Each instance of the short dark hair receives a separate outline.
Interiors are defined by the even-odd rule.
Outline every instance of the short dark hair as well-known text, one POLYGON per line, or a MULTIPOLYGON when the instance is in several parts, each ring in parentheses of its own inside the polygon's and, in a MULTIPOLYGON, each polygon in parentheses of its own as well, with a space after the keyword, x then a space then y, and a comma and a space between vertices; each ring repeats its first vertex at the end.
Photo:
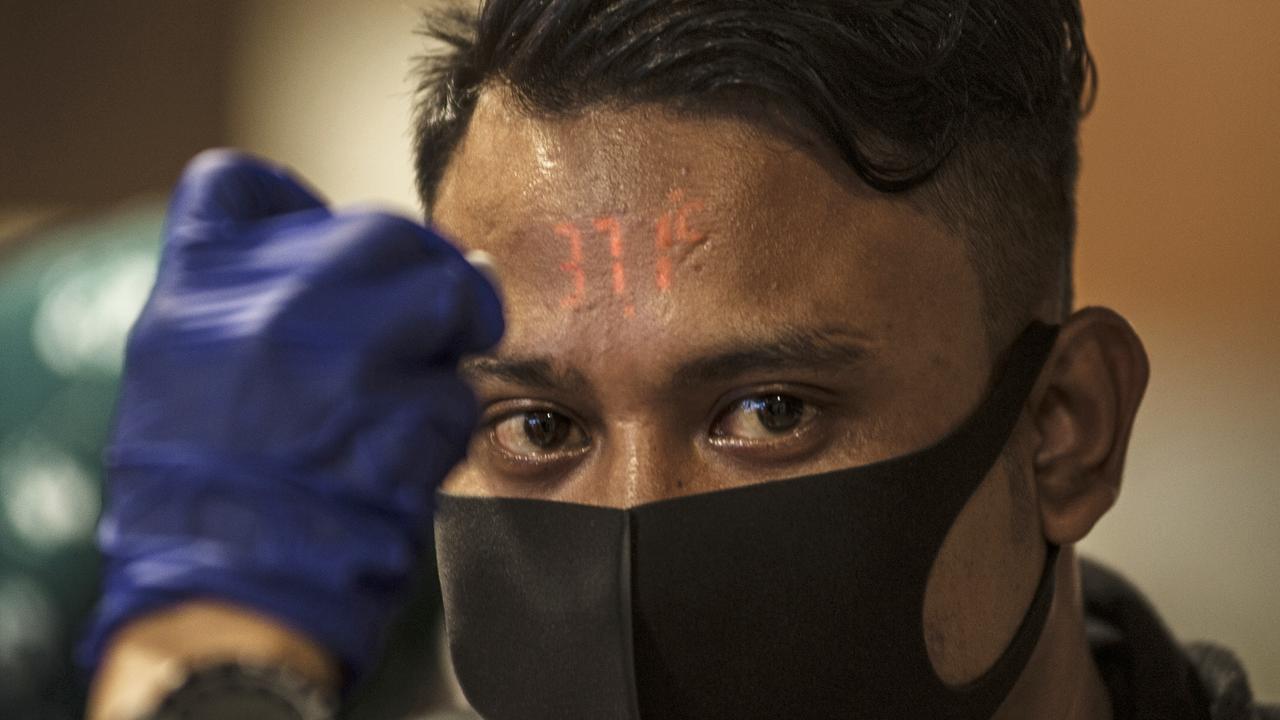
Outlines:
POLYGON ((428 10, 423 33, 434 42, 420 63, 415 145, 417 185, 428 216, 444 172, 484 88, 500 84, 531 113, 566 115, 600 104, 662 103, 702 112, 742 114, 744 97, 763 103, 829 145, 868 186, 887 193, 901 193, 965 240, 983 286, 989 332, 995 340, 1025 323, 1051 288, 1062 287, 1061 312, 1071 306, 1070 266, 1074 239, 1079 123, 1092 101, 1097 79, 1084 36, 1080 0, 485 0, 484 4, 456 3, 428 10))

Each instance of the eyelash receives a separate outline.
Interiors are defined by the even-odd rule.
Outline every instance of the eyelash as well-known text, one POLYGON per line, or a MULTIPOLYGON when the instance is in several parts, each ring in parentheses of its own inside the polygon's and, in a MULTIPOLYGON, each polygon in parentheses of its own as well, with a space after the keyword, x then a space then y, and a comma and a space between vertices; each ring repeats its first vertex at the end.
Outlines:
MULTIPOLYGON (((488 445, 510 469, 526 472, 547 472, 586 453, 592 447, 592 438, 587 425, 574 414, 553 403, 525 400, 494 403, 485 409, 487 417, 481 421, 481 429, 488 445), (521 454, 510 451, 498 441, 497 432, 501 424, 520 416, 537 412, 552 412, 562 416, 586 436, 586 442, 576 447, 533 454, 521 454)), ((716 449, 763 452, 812 436, 818 426, 817 419, 825 412, 822 403, 813 399, 811 392, 803 392, 793 387, 767 386, 733 394, 730 399, 719 402, 707 425, 704 441, 716 449), (746 402, 771 396, 781 396, 795 400, 802 404, 804 415, 796 428, 771 438, 753 439, 730 435, 716 435, 716 428, 733 412, 741 408, 746 402)))
POLYGON ((530 469, 541 469, 564 462, 583 454, 590 448, 590 435, 584 422, 572 413, 552 403, 526 400, 499 402, 488 406, 479 424, 479 428, 488 445, 492 448, 508 463, 530 469), (502 446, 497 440, 496 435, 499 425, 513 418, 535 412, 551 412, 562 416, 586 434, 588 441, 584 446, 566 450, 541 453, 536 456, 522 455, 511 452, 502 446))
POLYGON ((711 419, 710 430, 707 434, 707 442, 720 448, 767 448, 808 435, 812 428, 816 426, 815 420, 824 413, 822 404, 793 388, 766 387, 753 389, 747 392, 734 395, 732 399, 719 404, 711 419), (773 396, 780 396, 799 401, 810 414, 801 420, 799 425, 795 430, 777 435, 772 439, 752 440, 734 436, 716 435, 715 428, 732 412, 740 408, 746 402, 773 396))

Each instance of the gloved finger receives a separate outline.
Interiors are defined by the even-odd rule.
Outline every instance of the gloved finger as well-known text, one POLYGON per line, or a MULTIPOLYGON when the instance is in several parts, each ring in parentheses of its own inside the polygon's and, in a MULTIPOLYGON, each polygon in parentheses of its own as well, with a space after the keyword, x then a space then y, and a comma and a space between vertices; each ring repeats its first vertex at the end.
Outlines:
POLYGON ((481 250, 473 250, 465 253, 465 259, 489 281, 499 298, 503 300, 502 284, 496 260, 491 254, 481 250))
POLYGON ((402 303, 394 315, 383 315, 384 343, 378 343, 386 348, 388 361, 398 357, 413 363, 455 362, 464 356, 487 351, 498 343, 505 330, 502 302, 494 285, 479 271, 458 254, 435 257, 419 266, 416 271, 390 282, 388 287, 397 287, 402 303))
POLYGON ((252 221, 288 213, 325 207, 325 203, 287 171, 262 160, 234 150, 219 149, 206 151, 198 155, 189 163, 177 185, 170 208, 170 223, 195 222, 252 221))
MULTIPOLYGON (((490 257, 484 253, 463 256, 457 247, 433 229, 411 223, 414 232, 421 235, 423 246, 433 262, 421 268, 422 282, 417 285, 411 307, 416 307, 425 327, 447 328, 446 341, 443 345, 455 359, 489 350, 499 343, 505 331, 503 300, 494 278, 490 257)), ((430 351, 430 344, 420 344, 419 351, 430 351)))
POLYGON ((313 242, 313 256, 324 256, 306 284, 282 311, 277 327, 296 337, 324 337, 365 348, 371 360, 392 363, 448 360, 487 350, 498 342, 504 331, 502 302, 493 284, 440 235, 408 219, 381 212, 347 213, 336 215, 327 224, 325 243, 313 242))
POLYGON ((472 322, 467 326, 460 344, 463 354, 481 353, 491 349, 498 344, 505 332, 505 322, 501 289, 496 280, 496 271, 492 264, 487 263, 488 257, 486 253, 478 262, 468 257, 466 263, 470 271, 469 285, 472 295, 472 322))
MULTIPOLYGON (((483 252, 471 252, 464 256, 455 244, 436 230, 402 218, 383 215, 380 220, 389 224, 399 223, 401 231, 413 236, 413 242, 426 251, 430 264, 418 266, 423 281, 417 285, 416 299, 409 305, 418 309, 427 320, 425 326, 440 329, 449 329, 444 346, 454 358, 484 352, 496 346, 505 332, 504 304, 492 256, 483 252)), ((418 344, 419 351, 431 352, 432 343, 418 344)), ((388 238, 396 233, 387 232, 388 238)))

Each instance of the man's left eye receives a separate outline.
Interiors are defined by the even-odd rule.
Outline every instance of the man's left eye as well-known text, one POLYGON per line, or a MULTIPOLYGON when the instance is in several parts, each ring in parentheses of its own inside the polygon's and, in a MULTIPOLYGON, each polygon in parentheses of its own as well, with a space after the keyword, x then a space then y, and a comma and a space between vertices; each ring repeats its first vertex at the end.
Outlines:
POLYGON ((800 399, 782 394, 767 394, 742 399, 730 406, 716 421, 712 429, 713 438, 751 442, 765 442, 794 433, 816 415, 816 409, 800 399))
POLYGON ((581 428, 572 420, 563 414, 550 410, 539 409, 514 413, 494 423, 491 432, 492 439, 505 453, 525 459, 544 458, 568 452, 576 452, 589 445, 589 440, 581 428))

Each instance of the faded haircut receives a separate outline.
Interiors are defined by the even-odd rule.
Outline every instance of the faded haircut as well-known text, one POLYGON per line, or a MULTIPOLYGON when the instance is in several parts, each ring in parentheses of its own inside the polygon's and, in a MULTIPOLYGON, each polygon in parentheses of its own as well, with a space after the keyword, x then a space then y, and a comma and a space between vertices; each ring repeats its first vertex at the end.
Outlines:
POLYGON ((825 144, 872 189, 901 195, 964 240, 983 288, 989 339, 1001 345, 1049 299, 1061 314, 1070 309, 1079 123, 1093 101, 1096 73, 1085 41, 1080 0, 489 0, 449 3, 428 9, 422 31, 430 43, 419 64, 414 164, 420 196, 429 217, 439 184, 484 88, 500 84, 531 115, 567 116, 598 105, 666 104, 683 110, 747 117, 761 104, 825 144))

